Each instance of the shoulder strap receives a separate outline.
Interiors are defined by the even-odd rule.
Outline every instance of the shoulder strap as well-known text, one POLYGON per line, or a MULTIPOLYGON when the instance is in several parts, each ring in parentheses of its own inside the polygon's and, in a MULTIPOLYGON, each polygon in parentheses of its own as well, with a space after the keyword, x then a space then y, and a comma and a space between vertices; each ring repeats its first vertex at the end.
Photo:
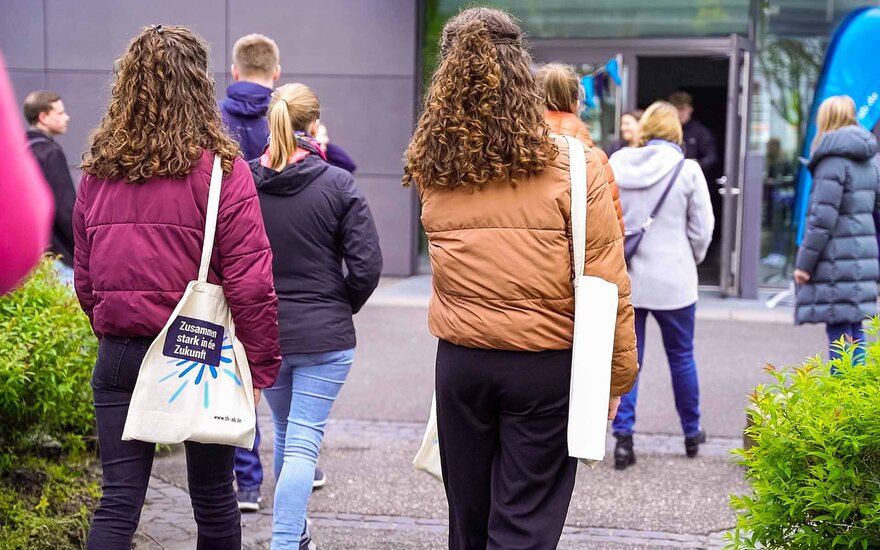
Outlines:
POLYGON ((642 227, 646 227, 650 225, 656 217, 660 210, 679 175, 686 160, 684 157, 678 164, 675 169, 670 180, 665 189, 658 202, 651 213, 648 219, 642 227))
POLYGON ((198 279, 201 282, 206 282, 210 264, 215 236, 222 179, 222 172, 221 159, 219 155, 215 155, 214 160, 209 191, 208 201, 206 215, 206 222, 204 234, 204 240, 198 279))
POLYGON ((575 138, 568 136, 563 136, 569 146, 569 155, 571 190, 571 207, 572 241, 575 277, 584 275, 586 248, 587 198, 587 172, 585 151, 582 143, 575 138))

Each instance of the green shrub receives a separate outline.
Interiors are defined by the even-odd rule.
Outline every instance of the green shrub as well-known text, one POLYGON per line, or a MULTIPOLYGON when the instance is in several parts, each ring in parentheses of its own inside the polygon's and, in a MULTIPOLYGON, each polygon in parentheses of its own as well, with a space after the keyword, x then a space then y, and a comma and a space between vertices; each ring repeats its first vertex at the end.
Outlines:
POLYGON ((97 351, 97 342, 72 290, 58 280, 50 259, 45 259, 21 288, 0 299, 0 397, 0 473, 9 468, 15 456, 24 454, 50 436, 71 447, 81 443, 81 437, 92 432, 94 414, 89 382, 97 351))
MULTIPOLYGON (((874 548, 880 541, 880 345, 870 337, 864 364, 853 365, 854 348, 851 344, 841 345, 842 358, 826 362, 817 356, 800 367, 778 370, 769 364, 766 371, 775 379, 774 383, 758 387, 751 397, 753 406, 749 413, 752 424, 746 434, 754 440, 754 447, 736 452, 752 486, 752 494, 731 499, 738 513, 737 528, 728 538, 731 548, 874 548)), ((867 334, 876 337, 880 328, 880 321, 874 319, 867 334)))
POLYGON ((7 550, 48 550, 84 548, 91 517, 91 510, 95 510, 100 495, 97 468, 89 462, 75 462, 57 463, 33 457, 24 457, 18 461, 15 467, 0 478, 0 548, 7 550))

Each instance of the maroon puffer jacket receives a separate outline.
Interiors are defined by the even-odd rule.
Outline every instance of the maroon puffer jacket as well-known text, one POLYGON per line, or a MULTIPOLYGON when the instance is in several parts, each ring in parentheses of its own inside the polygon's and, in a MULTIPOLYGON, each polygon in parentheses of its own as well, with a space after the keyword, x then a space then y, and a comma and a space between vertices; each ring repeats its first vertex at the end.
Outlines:
MULTIPOLYGON (((98 336, 109 335, 123 337, 154 336, 161 331, 183 294, 188 282, 197 278, 202 246, 213 155, 204 151, 190 174, 182 179, 157 177, 143 184, 101 180, 86 174, 79 185, 74 212, 75 246, 75 287, 80 302, 98 336)), ((244 346, 250 364, 255 388, 267 388, 274 383, 281 362, 277 321, 277 300, 273 285, 271 249, 265 232, 258 198, 249 167, 242 159, 236 159, 230 176, 223 178, 215 244, 208 281, 222 285, 236 326, 237 335, 244 346)))

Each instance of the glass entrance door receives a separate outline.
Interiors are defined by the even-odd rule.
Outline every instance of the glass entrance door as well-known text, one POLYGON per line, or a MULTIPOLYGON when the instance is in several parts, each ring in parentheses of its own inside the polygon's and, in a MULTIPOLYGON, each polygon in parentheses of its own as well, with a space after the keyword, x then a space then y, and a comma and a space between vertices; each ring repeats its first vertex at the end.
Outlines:
POLYGON ((738 35, 731 35, 727 104, 727 133, 725 141, 724 174, 716 180, 717 189, 722 201, 722 219, 720 240, 721 268, 719 286, 722 295, 739 295, 741 287, 741 277, 743 265, 743 190, 745 189, 746 169, 745 161, 749 146, 747 126, 750 120, 751 104, 751 93, 750 86, 752 74, 751 52, 745 39, 738 35))
MULTIPOLYGON (((535 63, 562 61, 576 66, 586 60, 598 62, 620 55, 624 65, 621 98, 614 106, 618 113, 643 108, 657 100, 666 100, 675 91, 685 91, 693 97, 695 118, 710 130, 715 142, 715 160, 704 162, 704 169, 716 217, 714 242, 707 259, 699 269, 701 285, 719 289, 725 295, 739 295, 741 288, 740 274, 743 264, 741 252, 743 219, 742 194, 744 187, 746 154, 748 150, 748 124, 750 108, 751 56, 750 42, 739 34, 722 38, 600 40, 537 40, 532 44, 535 63)), ((593 133, 597 144, 604 142, 610 134, 604 130, 593 133)))

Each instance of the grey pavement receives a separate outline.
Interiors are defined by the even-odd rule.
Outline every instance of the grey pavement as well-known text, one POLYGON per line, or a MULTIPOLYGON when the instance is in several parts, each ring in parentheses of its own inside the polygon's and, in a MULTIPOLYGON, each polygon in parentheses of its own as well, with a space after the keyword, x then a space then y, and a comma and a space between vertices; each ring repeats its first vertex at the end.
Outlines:
MULTIPOLYGON (((769 362, 780 366, 796 364, 824 349, 825 337, 822 327, 792 327, 790 308, 766 309, 761 301, 724 300, 706 293, 699 304, 696 348, 702 395, 703 423, 711 438, 696 460, 686 459, 657 324, 649 322, 635 445, 639 463, 622 473, 605 463, 594 470, 581 467, 560 548, 634 549, 641 548, 722 548, 722 534, 734 526, 735 517, 728 504, 730 494, 747 491, 742 469, 731 462, 728 451, 740 445, 748 394, 756 384, 769 381, 762 367, 769 362)), ((426 330, 426 310, 430 280, 424 276, 400 280, 385 280, 368 306, 356 318, 359 342, 355 365, 333 411, 319 462, 328 475, 327 487, 315 492, 310 505, 313 533, 319 549, 408 549, 445 547, 447 513, 442 484, 410 467, 430 408, 436 340, 426 330)), ((195 527, 187 496, 183 453, 178 451, 156 458, 152 483, 142 518, 138 548, 194 548, 195 527)), ((261 448, 266 478, 263 488, 264 510, 242 518, 245 548, 269 548, 274 477, 272 470, 272 421, 267 407, 262 403, 259 413, 264 436, 261 448)))

